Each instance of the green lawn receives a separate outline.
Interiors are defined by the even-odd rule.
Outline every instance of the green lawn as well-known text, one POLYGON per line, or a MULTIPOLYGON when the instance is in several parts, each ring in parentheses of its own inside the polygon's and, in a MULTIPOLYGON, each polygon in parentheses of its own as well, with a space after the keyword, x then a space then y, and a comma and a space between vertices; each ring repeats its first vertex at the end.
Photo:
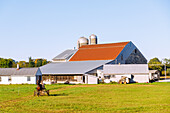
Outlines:
POLYGON ((142 112, 159 113, 170 113, 170 83, 151 83, 149 84, 128 84, 124 85, 112 84, 85 85, 46 85, 47 89, 50 89, 50 96, 46 96, 34 97, 33 92, 36 86, 37 85, 0 85, 0 112, 17 112, 15 113, 24 112, 32 113, 43 112, 86 112, 118 112, 122 113, 129 112, 129 113, 134 112, 139 112, 144 113, 142 112))

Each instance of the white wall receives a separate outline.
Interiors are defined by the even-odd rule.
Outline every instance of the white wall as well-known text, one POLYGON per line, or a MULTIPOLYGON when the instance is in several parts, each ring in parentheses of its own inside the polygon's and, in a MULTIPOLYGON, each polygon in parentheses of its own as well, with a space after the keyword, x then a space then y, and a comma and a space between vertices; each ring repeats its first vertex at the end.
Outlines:
POLYGON ((133 80, 139 83, 149 83, 149 75, 134 75, 134 79, 133 80))
POLYGON ((97 73, 98 77, 104 78, 103 71, 104 70, 97 70, 97 73))
POLYGON ((83 83, 83 76, 77 76, 77 82, 82 83, 83 83))
MULTIPOLYGON (((122 78, 120 77, 125 75, 115 75, 115 77, 111 77, 110 80, 113 82, 117 82, 122 78)), ((112 76, 112 75, 111 74, 111 76, 112 76)))
POLYGON ((22 75, 23 76, 20 75, 16 76, 18 75, 11 75, 11 80, 12 81, 8 81, 8 79, 10 76, 1 76, 1 80, 0 84, 35 84, 36 82, 36 77, 35 76, 31 76, 30 74, 30 80, 31 81, 27 81, 27 76, 29 76, 29 75, 24 75, 26 76, 22 75))
POLYGON ((153 80, 153 78, 152 73, 149 73, 149 79, 152 80, 153 80))
POLYGON ((8 79, 9 76, 0 76, 1 78, 0 84, 9 84, 8 79))
MULTIPOLYGON (((145 83, 149 82, 149 75, 134 75, 133 81, 140 83, 145 83)), ((121 78, 121 76, 125 76, 129 78, 132 78, 128 75, 115 75, 115 77, 110 77, 110 80, 114 82, 118 82, 121 78)), ((112 76, 112 75, 111 74, 111 76, 112 76)))
POLYGON ((27 76, 28 76, 30 75, 24 76, 20 76, 14 75, 16 76, 12 76, 12 78, 11 83, 14 84, 20 84, 24 83, 31 84, 35 84, 36 82, 36 77, 34 76, 30 76, 30 81, 27 81, 27 76))
POLYGON ((87 84, 98 84, 98 78, 96 76, 88 75, 86 76, 88 81, 87 80, 87 84))

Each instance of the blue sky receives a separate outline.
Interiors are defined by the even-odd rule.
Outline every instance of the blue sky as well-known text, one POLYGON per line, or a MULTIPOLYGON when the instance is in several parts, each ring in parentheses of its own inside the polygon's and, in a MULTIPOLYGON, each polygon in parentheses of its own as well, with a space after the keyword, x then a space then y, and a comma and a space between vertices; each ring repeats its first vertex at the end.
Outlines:
POLYGON ((29 61, 28 60, 29 55, 33 58, 45 58, 50 60, 58 54, 68 48, 72 49, 77 46, 77 41, 79 37, 84 36, 88 38, 91 34, 96 34, 98 37, 99 43, 111 43, 125 41, 131 41, 135 44, 148 60, 154 57, 157 57, 161 59, 166 58, 170 58, 170 0, 47 0, 0 0, 0 57, 7 58, 12 58, 18 61, 23 60, 29 61))

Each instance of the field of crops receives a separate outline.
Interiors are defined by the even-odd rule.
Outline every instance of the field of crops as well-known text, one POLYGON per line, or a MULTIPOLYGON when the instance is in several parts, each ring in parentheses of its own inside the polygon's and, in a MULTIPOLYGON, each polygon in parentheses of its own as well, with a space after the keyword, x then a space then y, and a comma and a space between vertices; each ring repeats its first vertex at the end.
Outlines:
POLYGON ((38 97, 33 95, 33 91, 35 90, 36 85, 0 85, 0 112, 13 112, 17 113, 22 112, 34 113, 41 112, 47 112, 45 113, 52 112, 50 113, 57 112, 121 112, 119 113, 126 112, 141 112, 141 113, 145 112, 156 113, 154 112, 165 113, 170 113, 170 83, 151 83, 147 84, 128 84, 124 85, 114 84, 109 84, 87 85, 61 85, 57 84, 53 85, 46 85, 46 88, 50 90, 50 96, 42 96, 38 97))

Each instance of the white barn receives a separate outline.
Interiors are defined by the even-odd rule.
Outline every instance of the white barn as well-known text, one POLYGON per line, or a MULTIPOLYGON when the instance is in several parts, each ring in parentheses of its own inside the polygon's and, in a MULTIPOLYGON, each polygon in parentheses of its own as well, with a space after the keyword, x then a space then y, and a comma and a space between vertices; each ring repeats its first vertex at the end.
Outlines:
MULTIPOLYGON (((110 43, 104 44, 100 44, 94 43, 96 44, 91 44, 91 42, 93 42, 90 37, 90 44, 88 44, 88 39, 84 38, 81 37, 78 41, 78 49, 72 50, 66 50, 60 54, 53 58, 53 62, 48 64, 41 67, 40 68, 42 72, 42 81, 50 84, 55 83, 63 83, 66 81, 68 81, 72 83, 93 84, 97 84, 99 82, 96 80, 101 78, 99 77, 103 75, 103 66, 109 64, 115 65, 120 64, 126 64, 124 65, 133 64, 147 64, 147 60, 144 56, 139 50, 131 41, 126 42, 110 43)), ((97 39, 95 36, 95 41, 97 41, 97 39)))
POLYGON ((129 82, 145 83, 147 83, 149 82, 149 72, 148 65, 146 64, 125 64, 115 65, 107 64, 109 65, 104 65, 103 72, 105 78, 106 78, 110 81, 114 82, 118 82, 121 78, 122 77, 127 77, 129 80, 129 82))
POLYGON ((0 68, 0 84, 36 84, 36 81, 40 78, 38 77, 42 77, 42 74, 39 68, 19 68, 21 69, 13 68, 0 68))
POLYGON ((102 60, 100 61, 77 61, 71 62, 73 61, 68 62, 56 63, 57 62, 50 63, 41 67, 40 68, 43 74, 43 75, 42 79, 44 83, 48 84, 57 83, 63 83, 68 80, 70 83, 79 84, 79 83, 84 84, 98 84, 98 77, 96 76, 97 74, 97 70, 101 70, 101 66, 111 61, 107 60, 102 60))

